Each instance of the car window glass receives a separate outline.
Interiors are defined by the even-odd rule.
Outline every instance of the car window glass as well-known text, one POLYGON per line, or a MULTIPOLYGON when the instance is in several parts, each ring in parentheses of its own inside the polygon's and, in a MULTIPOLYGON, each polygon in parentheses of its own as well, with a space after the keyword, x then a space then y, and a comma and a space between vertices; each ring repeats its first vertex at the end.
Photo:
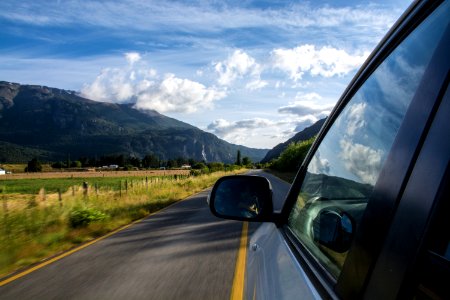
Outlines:
POLYGON ((292 231, 317 260, 335 277, 339 275, 352 240, 369 198, 409 105, 416 91, 434 51, 448 23, 444 10, 448 10, 448 3, 445 4, 409 35, 377 68, 354 95, 335 121, 310 161, 298 198, 290 213, 288 224, 292 231))

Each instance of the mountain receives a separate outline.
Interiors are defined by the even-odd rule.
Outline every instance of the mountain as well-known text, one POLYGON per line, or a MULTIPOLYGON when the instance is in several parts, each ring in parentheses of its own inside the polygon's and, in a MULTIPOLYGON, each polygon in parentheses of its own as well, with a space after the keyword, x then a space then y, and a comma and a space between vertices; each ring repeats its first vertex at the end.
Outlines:
POLYGON ((283 151, 288 147, 288 145, 294 142, 298 142, 310 139, 311 138, 318 134, 320 130, 326 119, 326 118, 317 121, 317 122, 294 135, 294 136, 285 142, 277 145, 272 150, 268 151, 266 155, 261 161, 263 163, 269 162, 273 159, 278 158, 283 151))
POLYGON ((203 131, 191 125, 163 115, 153 110, 135 110, 132 104, 117 104, 97 102, 78 96, 75 92, 35 85, 23 85, 0 81, 0 162, 25 162, 36 156, 47 161, 65 160, 69 154, 73 158, 120 154, 141 157, 152 153, 165 160, 179 157, 192 158, 199 161, 204 160, 208 162, 215 161, 230 163, 235 161, 237 150, 240 149, 242 156, 248 156, 254 161, 260 161, 268 151, 267 149, 255 149, 228 143, 212 134, 203 131))

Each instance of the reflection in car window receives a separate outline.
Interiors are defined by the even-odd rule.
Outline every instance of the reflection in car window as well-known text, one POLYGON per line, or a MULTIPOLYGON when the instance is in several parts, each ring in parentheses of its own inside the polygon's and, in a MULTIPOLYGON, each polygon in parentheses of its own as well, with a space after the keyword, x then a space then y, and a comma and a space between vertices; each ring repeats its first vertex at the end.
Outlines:
POLYGON ((394 50, 366 81, 352 98, 337 118, 318 148, 308 166, 298 199, 291 212, 288 223, 293 232, 318 260, 333 276, 337 277, 345 260, 349 244, 345 242, 347 238, 352 238, 397 133, 405 114, 434 51, 448 23, 444 10, 448 10, 449 3, 447 2, 421 25, 394 50), (350 226, 346 218, 352 219, 350 226), (342 248, 348 244, 347 250, 342 248))

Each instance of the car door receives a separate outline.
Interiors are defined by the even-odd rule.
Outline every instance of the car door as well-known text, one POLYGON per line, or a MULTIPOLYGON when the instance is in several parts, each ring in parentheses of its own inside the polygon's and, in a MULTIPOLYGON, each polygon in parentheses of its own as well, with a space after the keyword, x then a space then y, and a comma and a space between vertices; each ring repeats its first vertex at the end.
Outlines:
POLYGON ((449 2, 430 1, 413 4, 409 11, 380 44, 347 89, 325 124, 298 173, 277 224, 264 223, 251 239, 248 256, 246 294, 248 299, 335 298, 359 298, 363 297, 378 257, 414 164, 428 127, 432 120, 448 75, 449 15, 449 2))

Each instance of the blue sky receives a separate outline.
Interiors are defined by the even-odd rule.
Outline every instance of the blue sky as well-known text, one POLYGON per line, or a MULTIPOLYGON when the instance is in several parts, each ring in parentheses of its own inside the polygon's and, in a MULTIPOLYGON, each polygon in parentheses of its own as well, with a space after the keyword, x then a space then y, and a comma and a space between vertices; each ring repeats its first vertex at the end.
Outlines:
POLYGON ((271 148, 329 113, 350 80, 375 46, 410 3, 404 0, 382 1, 178 1, 86 1, 82 0, 38 1, 15 1, 1 0, 0 8, 0 80, 29 84, 36 84, 78 91, 84 96, 93 100, 119 103, 134 102, 136 109, 153 109, 213 133, 230 142, 258 148, 271 148))

